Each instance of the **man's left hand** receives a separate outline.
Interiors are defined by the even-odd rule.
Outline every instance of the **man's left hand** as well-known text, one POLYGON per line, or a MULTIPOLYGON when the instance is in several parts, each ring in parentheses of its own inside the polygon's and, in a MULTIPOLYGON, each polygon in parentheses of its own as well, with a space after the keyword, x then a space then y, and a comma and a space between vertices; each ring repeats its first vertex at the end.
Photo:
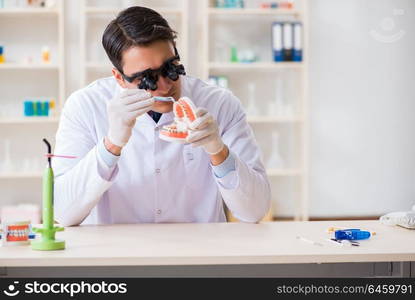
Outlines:
POLYGON ((186 139, 187 142, 192 144, 194 147, 201 146, 207 153, 211 155, 215 155, 219 153, 223 150, 225 146, 219 134, 219 129, 216 121, 210 113, 204 108, 198 108, 196 111, 197 118, 189 126, 190 128, 189 133, 186 139))

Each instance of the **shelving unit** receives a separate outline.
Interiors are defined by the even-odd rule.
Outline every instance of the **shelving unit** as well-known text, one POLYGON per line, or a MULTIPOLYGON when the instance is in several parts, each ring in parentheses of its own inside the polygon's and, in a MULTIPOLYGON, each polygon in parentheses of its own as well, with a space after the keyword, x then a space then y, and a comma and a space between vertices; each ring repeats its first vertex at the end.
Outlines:
MULTIPOLYGON (((26 92, 24 86, 30 84, 35 87, 38 79, 42 85, 42 94, 29 92, 25 95, 30 98, 45 96, 54 97, 56 105, 55 110, 58 115, 61 110, 65 97, 64 26, 64 5, 63 0, 57 0, 55 6, 50 8, 44 7, 30 7, 0 8, 0 18, 4 22, 8 17, 7 26, 17 26, 17 32, 24 33, 19 36, 19 40, 7 35, 6 31, 0 32, 0 40, 9 42, 5 46, 6 63, 0 64, 0 76, 5 80, 14 81, 13 77, 22 78, 19 81, 22 88, 11 91, 0 90, 0 105, 5 105, 7 99, 12 106, 15 101, 23 103, 22 93, 26 92), (8 54, 15 49, 23 50, 26 40, 31 41, 39 36, 24 35, 27 31, 51 27, 48 22, 54 23, 52 31, 56 32, 56 36, 51 37, 46 34, 41 37, 42 42, 47 41, 54 47, 51 51, 51 63, 45 63, 39 62, 41 54, 40 52, 41 44, 37 45, 39 49, 38 55, 31 64, 23 62, 23 58, 17 55, 10 59, 8 54)), ((38 129, 40 128, 45 137, 52 134, 56 130, 59 117, 23 117, 23 104, 21 104, 21 115, 0 116, 0 130, 6 134, 1 137, 7 136, 10 125, 17 134, 10 137, 15 147, 12 152, 18 151, 17 156, 24 160, 26 154, 41 158, 38 154, 38 144, 34 144, 33 136, 39 135, 38 129), (25 149, 32 149, 25 152, 21 147, 22 143, 25 149)), ((19 179, 18 186, 22 186, 20 180, 41 178, 41 172, 24 172, 0 170, 0 180, 19 179)), ((32 201, 42 199, 35 191, 32 201)), ((3 82, 5 87, 9 86, 8 82, 3 82)), ((19 195, 7 195, 14 198, 19 195)))
MULTIPOLYGON (((280 179, 287 178, 299 181, 300 190, 294 204, 294 211, 292 216, 293 220, 308 220, 308 130, 309 132, 307 91, 308 85, 307 70, 308 44, 308 13, 306 0, 297 0, 293 9, 266 9, 249 7, 245 8, 214 8, 214 0, 204 0, 203 15, 203 48, 202 60, 203 64, 203 76, 206 81, 210 75, 222 76, 227 75, 231 78, 248 74, 257 82, 265 77, 276 76, 276 72, 280 76, 286 72, 300 72, 297 89, 301 92, 300 99, 295 99, 299 104, 299 111, 289 115, 274 116, 266 115, 247 115, 247 121, 253 126, 268 126, 271 133, 274 129, 278 131, 280 126, 292 126, 290 139, 297 139, 300 150, 296 158, 297 163, 293 166, 287 166, 287 168, 267 168, 267 174, 272 185, 280 179), (217 42, 214 29, 216 18, 221 18, 221 31, 227 30, 224 25, 226 21, 232 20, 232 26, 238 24, 244 28, 249 27, 252 21, 252 16, 256 22, 261 22, 263 17, 269 24, 269 32, 265 32, 271 40, 271 23, 281 19, 290 18, 301 21, 303 25, 303 62, 274 62, 270 59, 249 63, 239 63, 212 59, 213 45, 217 42)), ((270 144, 268 139, 264 146, 260 144, 262 151, 269 150, 270 144)), ((269 98, 273 97, 274 86, 266 90, 269 98)), ((244 95, 229 88, 243 101, 244 95)), ((236 27, 228 26, 229 33, 233 31, 236 27)), ((273 205, 275 210, 276 198, 273 194, 273 205)), ((278 186, 272 186, 272 190, 278 189, 278 186)), ((229 219, 235 220, 230 214, 229 219)), ((291 201, 287 198, 281 201, 291 201)), ((284 140, 279 140, 282 145, 284 140)), ((227 34, 228 38, 233 35, 227 34)), ((270 46, 269 52, 273 51, 270 46)))
MULTIPOLYGON (((106 73, 110 77, 112 65, 107 57, 103 54, 104 50, 101 51, 100 58, 96 58, 92 59, 88 57, 88 43, 96 46, 102 48, 101 44, 101 40, 102 33, 105 28, 101 28, 102 32, 92 38, 89 37, 90 29, 89 22, 94 18, 109 21, 117 15, 124 8, 122 1, 113 1, 117 7, 113 7, 95 6, 89 5, 88 0, 81 0, 80 17, 80 59, 81 71, 80 86, 84 86, 97 78, 96 73, 104 77, 106 73)), ((188 56, 188 18, 188 0, 175 1, 171 0, 172 7, 158 7, 151 5, 145 5, 158 12, 170 22, 169 18, 174 18, 179 19, 180 27, 178 41, 178 48, 182 62, 186 63, 188 56)), ((136 5, 141 5, 138 0, 136 5)))

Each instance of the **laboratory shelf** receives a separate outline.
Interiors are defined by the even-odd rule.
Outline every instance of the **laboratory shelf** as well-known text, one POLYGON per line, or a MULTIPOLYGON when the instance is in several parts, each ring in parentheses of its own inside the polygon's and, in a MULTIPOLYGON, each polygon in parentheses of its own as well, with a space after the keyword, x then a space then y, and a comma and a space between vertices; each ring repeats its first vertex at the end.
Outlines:
MULTIPOLYGON (((211 0, 204 0, 201 40, 202 44, 201 59, 203 61, 202 78, 208 81, 211 76, 222 76, 232 81, 229 86, 236 87, 242 83, 239 74, 249 73, 250 83, 260 85, 265 75, 272 80, 280 78, 281 95, 276 92, 276 86, 272 86, 267 90, 261 90, 265 93, 269 92, 269 99, 275 99, 285 97, 284 102, 294 107, 292 114, 286 114, 284 106, 279 114, 270 114, 267 101, 258 102, 258 109, 265 115, 258 115, 247 114, 247 121, 251 126, 266 125, 261 131, 275 132, 282 130, 281 125, 294 125, 283 138, 289 141, 293 139, 298 140, 299 154, 294 163, 299 168, 275 169, 268 169, 267 173, 269 177, 280 176, 298 176, 299 183, 298 192, 292 194, 295 203, 293 215, 295 220, 308 220, 309 184, 309 132, 308 67, 309 17, 308 0, 298 0, 293 3, 293 8, 263 8, 251 6, 254 2, 246 1, 248 6, 244 8, 218 8, 211 5, 215 2, 211 0), (258 34, 260 38, 269 39, 269 43, 261 45, 269 49, 262 49, 270 54, 272 45, 271 24, 276 20, 283 22, 301 22, 303 25, 301 46, 303 50, 303 58, 301 62, 288 61, 280 62, 274 62, 271 58, 253 62, 243 62, 217 61, 211 53, 219 52, 216 46, 231 45, 240 47, 249 45, 256 38, 252 34, 254 28, 248 30, 245 37, 243 29, 235 34, 235 27, 245 28, 258 25, 260 30, 258 34), (291 89, 297 93, 295 97, 289 97, 291 89), (221 22, 231 18, 233 22, 221 22), (269 22, 269 30, 263 28, 269 22)), ((242 90, 235 89, 235 96, 240 97, 243 104, 248 102, 247 109, 250 107, 248 100, 254 98, 242 90)), ((272 137, 269 143, 264 143, 262 151, 272 153, 279 150, 273 143, 276 139, 272 137)), ((273 198, 272 206, 279 207, 278 195, 273 198)), ((285 155, 290 156, 295 155, 290 151, 285 155)), ((273 214, 275 210, 271 209, 269 213, 273 214)), ((249 92, 255 89, 248 88, 249 92)), ((280 143, 285 144, 286 140, 280 143)))
POLYGON ((298 176, 302 174, 302 171, 299 169, 267 169, 266 172, 269 177, 284 176, 298 176))
POLYGON ((274 70, 283 69, 300 69, 304 66, 302 62, 260 62, 244 63, 234 62, 236 63, 230 62, 210 62, 207 67, 211 70, 241 70, 264 69, 274 70))
POLYGON ((28 124, 57 123, 59 122, 59 117, 14 117, 12 118, 0 118, 0 124, 28 124))
POLYGON ((209 8, 208 10, 208 14, 213 15, 240 15, 244 16, 253 15, 293 15, 297 16, 300 15, 300 11, 292 9, 273 9, 251 8, 209 8))
POLYGON ((247 116, 247 120, 249 123, 256 124, 277 123, 302 122, 303 118, 300 116, 247 116))
POLYGON ((55 64, 41 63, 0 63, 0 71, 1 69, 10 70, 26 70, 30 69, 39 70, 58 70, 59 66, 55 64))
POLYGON ((11 15, 16 16, 23 15, 21 16, 32 15, 37 15, 35 16, 44 15, 54 15, 58 16, 60 12, 59 9, 55 8, 1 8, 0 11, 0 15, 11 15))
MULTIPOLYGON (((116 14, 122 10, 124 8, 108 7, 86 7, 85 9, 85 13, 90 15, 95 14, 116 14)), ((156 8, 157 11, 162 14, 174 14, 178 15, 182 14, 182 10, 181 9, 169 8, 156 8)))

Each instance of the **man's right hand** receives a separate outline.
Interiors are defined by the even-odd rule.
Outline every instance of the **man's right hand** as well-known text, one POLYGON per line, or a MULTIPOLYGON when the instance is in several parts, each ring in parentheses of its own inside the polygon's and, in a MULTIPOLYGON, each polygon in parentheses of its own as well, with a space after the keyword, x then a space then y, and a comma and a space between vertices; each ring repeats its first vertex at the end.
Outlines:
POLYGON ((144 90, 138 89, 127 89, 122 91, 119 95, 110 100, 107 106, 107 112, 109 123, 108 139, 110 143, 120 147, 125 146, 132 134, 132 129, 134 126, 137 118, 143 114, 151 110, 154 100, 151 94, 144 90))

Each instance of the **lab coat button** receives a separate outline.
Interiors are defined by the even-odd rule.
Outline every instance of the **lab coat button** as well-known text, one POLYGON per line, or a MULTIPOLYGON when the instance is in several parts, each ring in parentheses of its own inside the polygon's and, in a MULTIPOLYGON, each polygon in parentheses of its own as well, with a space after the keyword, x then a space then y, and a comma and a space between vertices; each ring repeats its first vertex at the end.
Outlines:
POLYGON ((159 174, 161 170, 158 168, 154 171, 158 174, 159 174))
POLYGON ((162 211, 159 209, 155 212, 159 215, 160 215, 162 211))

